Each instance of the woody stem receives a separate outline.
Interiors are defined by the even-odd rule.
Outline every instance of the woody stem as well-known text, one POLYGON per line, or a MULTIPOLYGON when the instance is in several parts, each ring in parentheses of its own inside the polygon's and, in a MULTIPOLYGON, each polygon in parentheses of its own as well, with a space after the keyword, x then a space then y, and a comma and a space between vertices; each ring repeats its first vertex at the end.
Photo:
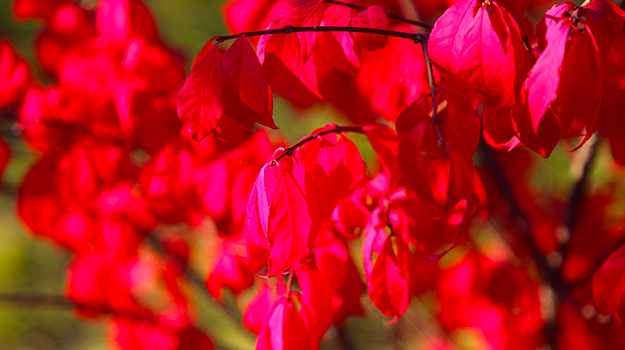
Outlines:
POLYGON ((322 131, 318 133, 312 134, 302 139, 295 144, 285 149, 282 154, 277 157, 274 161, 278 161, 286 156, 290 156, 295 150, 306 143, 315 139, 320 136, 332 133, 353 132, 364 133, 362 127, 358 126, 337 126, 331 129, 322 131))
POLYGON ((286 26, 284 28, 245 32, 224 36, 217 36, 212 39, 215 40, 219 43, 228 40, 235 39, 242 35, 246 37, 251 37, 274 34, 288 34, 302 32, 342 32, 363 33, 403 38, 414 40, 417 40, 421 34, 402 32, 391 30, 379 29, 364 27, 342 26, 323 26, 301 27, 286 26))
POLYGON ((294 278, 294 273, 292 272, 290 272, 288 277, 286 289, 286 294, 287 298, 290 296, 292 288, 292 286, 294 278))
POLYGON ((444 148, 444 139, 440 127, 440 120, 438 117, 437 111, 438 107, 436 101, 436 93, 437 95, 436 85, 433 72, 432 64, 429 55, 427 46, 429 37, 426 35, 422 35, 419 40, 421 44, 424 56, 424 58, 428 75, 430 91, 430 95, 432 102, 432 116, 431 121, 434 127, 435 132, 437 137, 440 149, 443 150, 444 148))

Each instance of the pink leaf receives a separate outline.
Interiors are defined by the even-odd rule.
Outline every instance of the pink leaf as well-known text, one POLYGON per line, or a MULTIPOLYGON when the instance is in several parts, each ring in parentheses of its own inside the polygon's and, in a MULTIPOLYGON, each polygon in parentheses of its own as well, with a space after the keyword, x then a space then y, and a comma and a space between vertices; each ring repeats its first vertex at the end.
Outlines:
POLYGON ((223 102, 224 80, 221 65, 221 55, 217 45, 211 45, 209 42, 195 60, 190 74, 178 94, 177 100, 179 117, 182 122, 190 126, 192 137, 196 140, 202 140, 216 129, 220 122, 223 106, 223 102))
POLYGON ((622 307, 623 294, 625 291, 625 274, 622 273, 625 271, 625 246, 622 246, 608 258, 605 262, 597 271, 593 277, 593 293, 595 304, 598 312, 604 315, 609 315, 616 314, 619 325, 623 320, 622 307))
POLYGON ((263 119, 272 107, 270 104, 270 92, 261 66, 256 55, 249 42, 244 36, 240 36, 225 53, 221 62, 223 73, 225 87, 223 112, 223 116, 231 118, 241 125, 251 125, 263 119))
POLYGON ((293 174, 280 163, 272 162, 263 167, 256 181, 248 206, 248 217, 252 239, 262 246, 264 236, 270 255, 268 260, 269 276, 275 276, 292 266, 301 259, 309 255, 318 227, 314 212, 315 205, 307 191, 310 187, 305 183, 310 181, 299 174, 295 165, 293 169, 293 174))
MULTIPOLYGON (((381 6, 377 5, 374 5, 369 7, 365 10, 358 13, 353 17, 351 25, 355 27, 363 27, 377 29, 388 29, 389 23, 387 16, 381 6)), ((371 51, 383 48, 388 42, 388 37, 384 35, 379 35, 363 33, 353 33, 354 40, 365 49, 371 51)))

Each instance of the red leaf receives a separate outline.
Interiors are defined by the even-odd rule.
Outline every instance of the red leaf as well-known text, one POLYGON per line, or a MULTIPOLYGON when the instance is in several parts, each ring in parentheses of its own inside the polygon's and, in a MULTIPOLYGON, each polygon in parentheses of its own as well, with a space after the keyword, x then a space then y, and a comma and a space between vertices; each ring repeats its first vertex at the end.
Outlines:
POLYGON ((482 96, 481 100, 486 104, 502 106, 512 106, 520 89, 526 74, 530 69, 532 62, 530 54, 524 49, 517 24, 509 13, 495 2, 485 4, 478 11, 464 38, 465 42, 458 70, 458 76, 469 82, 482 96))
POLYGON ((393 248, 393 238, 390 236, 386 238, 384 245, 378 255, 372 271, 369 283, 369 293, 372 301, 386 316, 393 316, 397 319, 403 315, 410 304, 414 289, 414 282, 412 278, 414 262, 413 264, 413 258, 407 245, 400 238, 394 239, 397 250, 396 254, 393 248))
POLYGON ((301 259, 309 255, 316 233, 316 219, 311 217, 309 193, 305 192, 307 188, 306 180, 295 171, 293 175, 281 164, 277 162, 272 162, 264 166, 257 179, 248 206, 248 214, 253 238, 262 247, 262 234, 270 251, 270 256, 268 260, 269 276, 275 276, 292 266, 301 259), (252 222, 257 216, 258 223, 252 222))
POLYGON ((564 59, 565 49, 571 25, 562 21, 552 26, 553 30, 547 31, 547 47, 536 62, 524 83, 521 93, 521 111, 514 114, 521 141, 533 150, 544 156, 548 156, 559 140, 560 136, 561 123, 553 114, 547 113, 549 105, 555 100, 560 82, 560 72, 564 59))
MULTIPOLYGON (((308 170, 314 177, 319 193, 319 203, 323 203, 321 210, 321 218, 324 222, 329 218, 339 200, 348 195, 358 185, 364 180, 365 170, 359 150, 353 142, 343 135, 327 134, 305 144, 302 148, 298 149, 297 156, 308 170)), ((336 126, 332 124, 324 128, 315 130, 313 134, 336 126)))
MULTIPOLYGON (((351 25, 355 27, 363 27, 377 29, 388 29, 389 23, 387 16, 381 6, 377 5, 373 5, 355 15, 352 20, 351 25)), ((388 37, 384 35, 379 35, 363 33, 353 33, 354 40, 365 49, 371 51, 380 49, 387 45, 388 41, 388 37)))
POLYGON ((272 108, 270 97, 271 94, 269 89, 261 66, 256 55, 249 42, 244 36, 240 36, 225 53, 221 62, 225 86, 223 112, 223 116, 231 118, 238 123, 242 125, 251 125, 262 120, 272 108))
POLYGON ((58 192, 54 184, 53 177, 49 175, 55 172, 54 163, 44 159, 34 165, 25 176, 18 192, 17 201, 17 210, 20 217, 28 227, 34 234, 52 237, 55 235, 55 226, 57 222, 62 216, 65 209, 58 192))
POLYGON ((596 308, 598 312, 604 315, 614 315, 620 326, 624 317, 622 301, 625 290, 625 274, 622 273, 625 271, 625 246, 622 246, 608 258, 605 262, 596 272, 593 277, 593 294, 596 308))
POLYGON ((179 117, 182 122, 189 125, 191 129, 192 137, 197 141, 201 140, 216 129, 220 122, 223 106, 224 81, 221 63, 221 55, 217 45, 212 45, 209 43, 203 49, 194 62, 191 72, 178 94, 177 100, 179 117))
POLYGON ((428 51, 431 59, 438 69, 452 75, 460 68, 460 60, 464 43, 464 37, 473 19, 473 13, 476 2, 475 0, 465 0, 452 6, 436 21, 428 41, 428 51))
POLYGON ((447 152, 441 151, 438 147, 438 140, 434 132, 432 123, 425 121, 413 128, 401 141, 399 147, 399 158, 404 176, 413 189, 425 200, 432 205, 446 211, 450 210, 460 203, 465 204, 469 214, 473 210, 476 203, 476 198, 473 185, 473 165, 470 158, 456 148, 452 148, 450 143, 446 143, 443 147, 447 152))
MULTIPOLYGON (((321 25, 325 3, 321 0, 317 0, 305 3, 292 9, 279 18, 272 22, 268 29, 282 28, 286 26, 300 27, 311 26, 317 26, 321 25)), ((313 52, 319 32, 309 32, 307 33, 298 33, 294 34, 298 37, 299 45, 301 50, 299 56, 300 60, 298 64, 299 70, 308 61, 313 52)))
POLYGON ((441 69, 466 81, 480 93, 482 102, 487 105, 498 106, 512 106, 525 76, 531 65, 531 57, 523 46, 517 24, 509 13, 495 2, 489 3, 466 0, 463 2, 452 6, 436 23, 429 40, 429 49, 433 62, 441 69))
POLYGON ((379 254, 383 247, 387 237, 386 229, 388 225, 388 221, 386 217, 386 212, 380 207, 376 207, 369 218, 364 229, 364 240, 362 244, 362 252, 364 273, 368 284, 371 282, 371 275, 374 265, 374 253, 379 254))
POLYGON ((0 183, 2 179, 2 176, 11 157, 11 150, 8 144, 4 141, 2 137, 0 137, 0 183))
POLYGON ((378 157, 383 171, 388 175, 392 183, 391 188, 395 188, 395 185, 399 182, 400 166, 397 156, 397 152, 399 144, 399 140, 396 133, 389 127, 379 124, 365 125, 363 129, 378 157))
POLYGON ((365 287, 361 279, 361 276, 354 262, 349 258, 347 267, 348 267, 347 273, 342 287, 338 294, 333 297, 333 305, 335 308, 333 319, 334 324, 338 326, 342 326, 348 316, 359 315, 363 315, 365 312, 360 300, 365 288, 365 287), (335 307, 338 303, 338 308, 335 307))
MULTIPOLYGON (((358 89, 366 101, 376 112, 389 121, 394 121, 403 110, 413 102, 429 92, 428 79, 423 53, 420 45, 408 45, 403 38, 389 38, 389 43, 383 48, 374 52, 362 51, 362 62, 360 71, 357 76, 357 83, 358 89)), ((394 30, 407 31, 411 30, 410 26, 394 27, 394 30)), ((437 71, 435 71, 435 79, 439 80, 437 71)))
POLYGON ((123 45, 129 38, 138 36, 145 39, 150 43, 158 41, 158 33, 156 24, 148 8, 142 2, 135 0, 104 0, 98 2, 95 21, 97 31, 105 38, 115 45, 123 45))
MULTIPOLYGON (((332 323, 333 318, 332 301, 332 288, 324 278, 313 268, 307 264, 301 264, 294 272, 301 290, 302 298, 304 305, 308 308, 311 315, 311 326, 316 327, 316 333, 320 337, 324 335, 332 323)), ((316 339, 317 342, 322 339, 316 339)))
MULTIPOLYGON (((359 53, 360 49, 355 43, 354 39, 349 32, 323 32, 319 34, 315 48, 314 55, 323 55, 330 65, 353 76, 357 73, 360 66, 360 57, 359 53)), ((321 25, 326 26, 349 26, 352 15, 352 10, 346 6, 328 5, 324 12, 321 25)))
POLYGON ((216 262, 212 270, 208 275, 206 279, 206 285, 209 292, 213 298, 222 298, 222 289, 226 288, 230 289, 234 294, 238 294, 252 286, 257 270, 251 265, 252 261, 249 251, 242 241, 231 240, 225 242, 219 251, 216 262))
POLYGON ((297 311, 296 301, 302 302, 295 293, 293 293, 288 297, 281 296, 277 299, 269 313, 267 320, 257 339, 256 346, 257 350, 284 350, 288 349, 309 350, 318 349, 318 344, 311 343, 309 340, 310 335, 302 316, 303 309, 300 305, 300 312, 297 311))
POLYGON ((293 100, 297 93, 297 85, 299 81, 298 75, 300 60, 300 45, 298 35, 276 34, 272 35, 262 36, 258 45, 259 60, 260 60, 267 80, 273 91, 280 96, 288 100, 293 100))
POLYGON ((258 289, 254 296, 253 296, 245 307, 243 313, 243 325, 252 332, 258 335, 261 331, 270 315, 270 312, 276 299, 275 293, 269 285, 264 282, 258 289))
POLYGON ((51 14, 60 1, 61 0, 15 0, 12 4, 13 12, 16 18, 21 19, 36 18, 40 18, 47 19, 51 14))
POLYGON ((537 30, 547 40, 540 43, 544 49, 525 82, 521 94, 521 102, 515 112, 515 119, 521 141, 528 147, 544 156, 548 156, 560 138, 575 135, 586 134, 582 144, 588 139, 595 130, 601 99, 601 83, 603 64, 600 52, 609 49, 605 47, 605 41, 614 42, 605 38, 597 38, 603 42, 600 50, 589 26, 587 30, 579 31, 578 26, 584 23, 582 14, 584 9, 568 3, 550 9, 538 25, 537 30))
POLYGON ((221 217, 224 213, 228 204, 229 188, 228 184, 229 179, 227 166, 225 160, 217 160, 216 162, 203 166, 195 170, 193 174, 195 189, 198 195, 199 200, 203 205, 206 211, 212 218, 217 219, 221 217))
POLYGON ((625 24, 625 13, 613 3, 606 0, 595 0, 584 6, 583 17, 583 22, 593 38, 603 63, 605 63, 610 53, 610 50, 613 44, 622 31, 625 24))
POLYGON ((26 92, 27 85, 30 78, 29 68, 25 60, 17 56, 11 44, 4 40, 0 40, 0 81, 3 81, 0 85, 0 110, 10 107, 16 107, 21 104, 22 99, 26 92))

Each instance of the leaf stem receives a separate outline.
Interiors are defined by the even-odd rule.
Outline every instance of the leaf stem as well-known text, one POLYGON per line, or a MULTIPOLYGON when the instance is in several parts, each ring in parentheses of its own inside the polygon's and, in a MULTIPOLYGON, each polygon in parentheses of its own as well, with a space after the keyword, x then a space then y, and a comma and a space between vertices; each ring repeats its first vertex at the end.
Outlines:
POLYGON ((586 194, 587 185, 591 170, 598 153, 600 140, 596 134, 589 141, 591 147, 585 156, 582 170, 571 190, 566 210, 564 214, 563 223, 558 232, 558 237, 559 245, 557 251, 562 261, 566 257, 567 251, 573 230, 576 223, 579 212, 583 204, 586 194))
MULTIPOLYGON (((591 170, 597 155, 600 141, 596 135, 593 142, 591 139, 592 144, 584 163, 582 172, 572 188, 568 203, 567 211, 566 211, 564 219, 564 225, 569 232, 573 229, 581 206, 583 205, 583 200, 585 196, 586 189, 591 170)), ((567 239, 559 248, 564 252, 564 247, 568 241, 567 239)))
POLYGON ((536 63, 536 57, 532 48, 532 46, 529 40, 529 38, 528 36, 524 36, 523 39, 523 45, 527 52, 528 51, 532 57, 533 63, 536 63))
POLYGON ((291 146, 285 149, 282 154, 277 157, 274 161, 276 162, 280 160, 286 156, 291 156, 294 151, 298 148, 306 143, 315 139, 320 136, 332 133, 352 132, 361 133, 365 133, 361 126, 337 126, 331 129, 322 131, 305 137, 298 142, 291 146))
POLYGON ((431 121, 434 127, 435 132, 438 140, 438 145, 442 152, 445 150, 445 141, 442 135, 440 127, 440 120, 438 117, 437 111, 438 107, 436 101, 436 93, 437 95, 436 85, 433 72, 432 64, 429 56, 428 49, 428 42, 429 36, 425 35, 422 35, 419 41, 422 47, 425 62, 428 75, 430 91, 430 95, 432 102, 432 116, 431 121))
POLYGON ((286 288, 286 296, 288 299, 291 294, 294 278, 294 273, 292 272, 290 272, 288 278, 286 288))
MULTIPOLYGON (((399 16, 387 13, 386 12, 386 17, 402 22, 418 26, 428 29, 433 29, 433 26, 419 21, 409 19, 399 16)), ((333 0, 325 0, 325 2, 332 4, 340 5, 359 10, 365 10, 366 7, 361 6, 351 3, 344 2, 333 0)))
POLYGON ((242 35, 247 37, 251 37, 274 34, 288 34, 302 32, 344 32, 363 33, 381 35, 417 40, 423 34, 415 33, 399 32, 399 31, 379 29, 364 27, 342 26, 323 26, 301 27, 285 26, 287 27, 276 29, 271 29, 259 31, 243 32, 236 34, 224 36, 217 36, 212 39, 215 40, 219 43, 228 40, 235 39, 242 35))

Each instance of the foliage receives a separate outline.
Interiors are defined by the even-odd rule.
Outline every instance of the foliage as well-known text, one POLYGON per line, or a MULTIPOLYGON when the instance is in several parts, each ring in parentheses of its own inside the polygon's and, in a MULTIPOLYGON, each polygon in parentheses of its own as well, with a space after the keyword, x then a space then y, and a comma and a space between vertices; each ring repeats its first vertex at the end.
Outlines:
MULTIPOLYGON (((353 347, 346 327, 353 316, 366 316, 366 298, 399 330, 417 303, 438 330, 425 335, 417 347, 429 349, 480 348, 507 349, 563 348, 604 349, 623 347, 622 311, 625 223, 618 191, 588 191, 588 181, 603 138, 609 140, 615 170, 625 162, 623 142, 625 13, 608 0, 593 0, 579 6, 567 2, 547 9, 546 1, 364 1, 351 4, 332 0, 229 1, 222 12, 233 35, 214 36, 197 55, 187 77, 182 57, 164 43, 148 7, 139 0, 100 0, 93 9, 69 0, 15 0, 14 17, 44 22, 36 41, 37 65, 29 65, 8 39, 0 41, 0 108, 13 121, 22 141, 38 155, 17 191, 17 214, 31 233, 70 252, 64 303, 75 308, 78 318, 107 321, 113 346, 123 349, 215 349, 210 332, 220 332, 216 324, 201 325, 189 285, 198 285, 208 298, 228 306, 230 297, 247 301, 241 315, 242 325, 257 336, 256 349, 318 349, 333 331, 345 349, 353 347), (277 131, 281 123, 274 120, 274 100, 285 100, 301 111, 326 103, 340 111, 352 125, 328 124, 288 147, 277 131), (530 152, 549 158, 561 138, 573 143, 579 169, 568 199, 550 187, 540 197, 530 180, 539 164, 530 152), (212 259, 205 280, 193 269, 199 254, 212 259), (197 252, 205 239, 215 242, 210 252, 197 252), (361 156, 363 141, 372 149, 373 158, 361 156)), ((0 170, 10 161, 11 147, 1 142, 0 170)), ((35 300, 16 295, 13 301, 35 300)))

